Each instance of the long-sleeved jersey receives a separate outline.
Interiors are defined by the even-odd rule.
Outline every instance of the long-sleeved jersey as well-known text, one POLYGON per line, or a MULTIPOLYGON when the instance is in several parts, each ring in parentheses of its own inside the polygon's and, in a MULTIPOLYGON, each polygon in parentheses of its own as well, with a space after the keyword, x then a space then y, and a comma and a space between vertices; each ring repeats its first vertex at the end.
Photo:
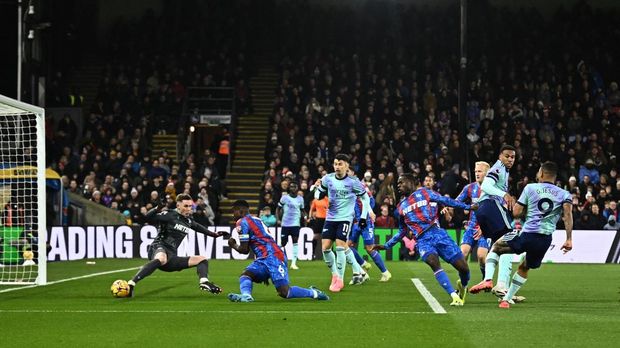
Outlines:
POLYGON ((162 244, 166 248, 173 252, 175 252, 187 234, 193 231, 213 236, 217 235, 209 230, 205 227, 189 218, 182 215, 176 210, 167 210, 158 213, 156 208, 152 208, 146 215, 147 220, 159 222, 160 226, 159 231, 153 242, 162 244))
POLYGON ((438 205, 433 203, 438 203, 446 206, 464 209, 471 209, 470 205, 462 203, 448 197, 443 196, 434 191, 424 188, 419 188, 410 195, 399 202, 396 208, 395 213, 399 226, 399 233, 390 239, 385 245, 386 248, 391 248, 406 235, 410 232, 417 238, 435 226, 439 227, 438 220, 438 205))

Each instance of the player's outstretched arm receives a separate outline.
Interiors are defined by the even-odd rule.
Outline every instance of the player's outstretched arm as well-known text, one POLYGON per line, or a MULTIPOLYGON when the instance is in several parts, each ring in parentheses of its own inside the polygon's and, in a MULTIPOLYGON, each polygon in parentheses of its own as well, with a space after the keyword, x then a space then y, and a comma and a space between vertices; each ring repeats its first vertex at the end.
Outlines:
POLYGON ((192 221, 191 228, 200 233, 205 234, 212 237, 217 238, 217 237, 229 235, 229 233, 223 231, 213 232, 209 231, 206 227, 194 221, 192 221))
POLYGON ((561 249, 565 254, 572 249, 572 239, 573 221, 572 208, 572 204, 566 201, 563 205, 563 219, 565 227, 566 233, 566 240, 561 249))
POLYGON ((239 244, 237 244, 236 240, 233 238, 229 238, 228 243, 229 247, 233 249, 242 254, 248 254, 250 249, 249 247, 249 243, 248 241, 244 241, 239 244))
POLYGON ((433 191, 429 190, 428 190, 431 202, 432 201, 450 207, 463 209, 467 210, 471 209, 471 206, 467 204, 457 201, 449 197, 444 196, 440 195, 433 191))

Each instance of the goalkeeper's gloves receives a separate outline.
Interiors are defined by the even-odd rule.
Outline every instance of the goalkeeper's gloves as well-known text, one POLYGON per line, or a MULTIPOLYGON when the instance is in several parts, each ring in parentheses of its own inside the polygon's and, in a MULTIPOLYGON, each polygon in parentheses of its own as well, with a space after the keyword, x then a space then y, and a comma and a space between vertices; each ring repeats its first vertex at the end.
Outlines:
POLYGON ((359 220, 358 225, 360 229, 365 229, 367 225, 367 220, 363 218, 359 220))

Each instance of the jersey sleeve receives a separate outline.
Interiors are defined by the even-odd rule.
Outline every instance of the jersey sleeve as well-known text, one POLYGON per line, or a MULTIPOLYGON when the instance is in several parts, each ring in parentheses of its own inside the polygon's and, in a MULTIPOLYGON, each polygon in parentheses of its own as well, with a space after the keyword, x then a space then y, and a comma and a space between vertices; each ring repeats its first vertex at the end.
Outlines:
POLYGON ((456 201, 463 202, 468 198, 469 194, 469 188, 471 184, 467 184, 463 189, 460 194, 456 197, 456 201))
POLYGON ((240 242, 248 242, 250 238, 250 230, 249 226, 245 220, 246 219, 241 219, 237 222, 236 227, 237 231, 239 235, 239 238, 240 242))
POLYGON ((470 205, 457 201, 449 197, 443 196, 434 191, 430 190, 427 190, 428 193, 431 201, 442 204, 449 207, 465 209, 465 210, 470 209, 470 205))
POLYGON ((159 212, 157 212, 157 208, 152 208, 145 216, 148 221, 169 222, 174 220, 174 214, 170 211, 166 210, 159 212))
POLYGON ((286 195, 282 195, 279 201, 277 206, 280 208, 283 208, 285 203, 285 201, 284 203, 286 197, 287 197, 286 195))
POLYGON ((567 203, 572 205, 572 196, 568 191, 564 191, 564 197, 562 201, 562 205, 563 204, 567 203))
POLYGON ((517 202, 519 204, 522 206, 527 206, 528 202, 528 198, 529 194, 528 194, 530 186, 528 185, 526 185, 526 186, 523 190, 517 202))
POLYGON ((323 198, 326 195, 328 195, 328 189, 327 191, 329 177, 326 175, 321 178, 321 185, 320 185, 315 189, 314 194, 315 199, 319 200, 323 198))

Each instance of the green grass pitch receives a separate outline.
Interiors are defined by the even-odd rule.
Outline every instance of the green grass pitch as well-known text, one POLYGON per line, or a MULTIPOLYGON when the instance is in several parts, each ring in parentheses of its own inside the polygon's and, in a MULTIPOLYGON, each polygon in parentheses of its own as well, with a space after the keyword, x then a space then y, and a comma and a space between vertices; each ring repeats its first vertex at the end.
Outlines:
MULTIPOLYGON (((541 269, 531 271, 529 280, 520 293, 528 300, 507 310, 497 308, 497 299, 490 294, 468 295, 464 308, 449 307, 450 299, 436 282, 430 269, 422 262, 387 262, 394 278, 388 283, 378 283, 379 273, 373 266, 370 282, 360 286, 348 286, 339 294, 330 294, 331 301, 317 301, 305 299, 285 300, 278 297, 273 286, 254 284, 255 303, 230 303, 225 296, 229 292, 238 292, 238 276, 249 261, 215 261, 210 262, 209 278, 224 288, 223 294, 213 295, 199 291, 195 269, 172 273, 157 271, 139 284, 133 299, 115 299, 108 289, 115 279, 129 279, 136 271, 132 270, 0 293, 0 347, 27 346, 70 346, 125 347, 157 346, 244 347, 290 346, 311 347, 322 346, 459 347, 503 346, 574 347, 614 347, 620 342, 620 265, 589 265, 545 264, 541 269), (448 314, 436 314, 415 287, 411 278, 418 278, 446 310, 448 314)), ((83 261, 51 263, 48 269, 50 282, 94 273, 139 267, 145 260, 96 260, 96 265, 88 265, 83 261)), ((301 270, 289 271, 291 284, 306 287, 313 284, 326 291, 331 277, 323 262, 299 262, 301 270)), ((480 273, 476 264, 471 263, 473 284, 480 280, 480 273)), ((454 284, 457 273, 444 263, 454 284)), ((1 291, 15 286, 1 286, 1 291)))

